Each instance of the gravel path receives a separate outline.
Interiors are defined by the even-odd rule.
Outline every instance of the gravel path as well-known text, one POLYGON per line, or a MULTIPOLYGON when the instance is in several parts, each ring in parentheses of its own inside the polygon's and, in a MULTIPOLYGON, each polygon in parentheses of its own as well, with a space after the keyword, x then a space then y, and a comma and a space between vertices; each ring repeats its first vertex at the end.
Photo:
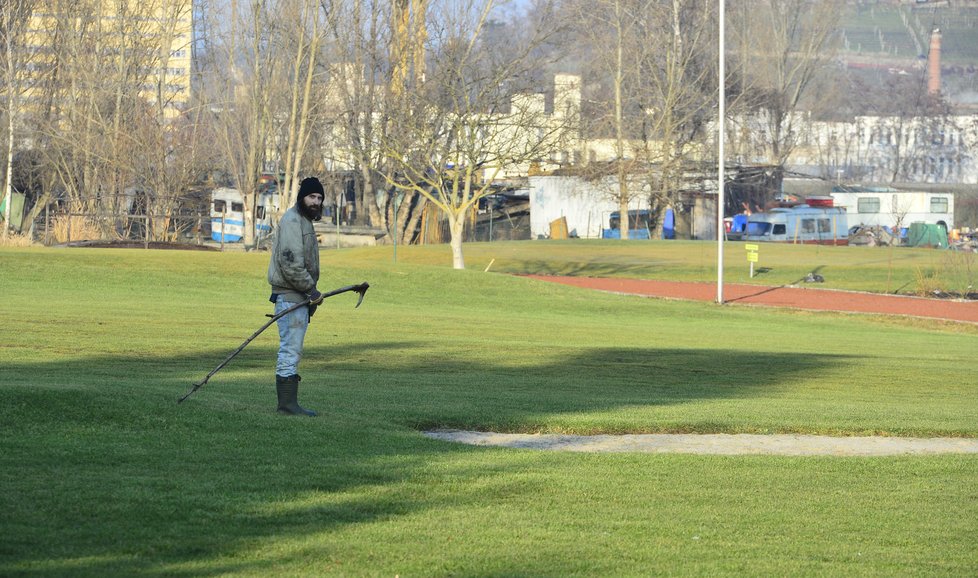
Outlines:
POLYGON ((590 452, 682 453, 727 455, 842 456, 887 456, 892 455, 961 453, 978 454, 978 439, 966 438, 839 437, 804 435, 709 434, 643 434, 586 436, 549 434, 518 434, 449 430, 423 432, 428 438, 480 446, 494 446, 523 449, 590 452))

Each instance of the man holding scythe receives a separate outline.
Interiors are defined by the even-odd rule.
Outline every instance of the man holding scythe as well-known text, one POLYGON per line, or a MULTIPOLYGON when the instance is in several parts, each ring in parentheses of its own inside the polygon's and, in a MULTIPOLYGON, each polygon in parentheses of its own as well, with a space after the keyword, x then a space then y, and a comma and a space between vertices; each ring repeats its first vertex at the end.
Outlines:
POLYGON ((279 414, 317 416, 317 412, 301 407, 297 401, 299 380, 298 367, 302 352, 304 338, 311 317, 324 297, 317 287, 320 272, 318 240, 312 223, 321 219, 324 197, 324 189, 318 178, 310 177, 301 181, 295 205, 286 211, 279 223, 273 244, 267 278, 272 292, 270 301, 275 304, 275 313, 279 314, 298 304, 308 300, 308 307, 299 307, 281 317, 277 321, 280 339, 276 368, 276 386, 279 414))
POLYGON ((360 306, 369 287, 368 282, 342 287, 323 294, 316 287, 319 277, 319 254, 318 241, 312 223, 321 218, 324 189, 317 178, 307 178, 301 182, 295 206, 286 211, 277 229, 268 272, 268 281, 272 287, 271 302, 275 304, 275 315, 267 314, 271 319, 256 331, 204 378, 193 384, 192 390, 177 400, 180 404, 201 388, 251 342, 273 323, 278 323, 280 343, 276 368, 276 386, 278 398, 278 411, 282 414, 316 416, 316 412, 300 407, 297 402, 298 384, 301 379, 298 374, 298 365, 302 352, 304 337, 311 317, 325 298, 352 291, 360 295, 355 308, 360 306))

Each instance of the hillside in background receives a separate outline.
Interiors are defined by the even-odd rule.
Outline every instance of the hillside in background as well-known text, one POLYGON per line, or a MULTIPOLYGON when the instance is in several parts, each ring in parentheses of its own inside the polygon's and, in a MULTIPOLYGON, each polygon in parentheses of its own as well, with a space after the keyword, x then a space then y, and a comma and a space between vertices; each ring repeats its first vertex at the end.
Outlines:
POLYGON ((842 17, 838 57, 852 76, 868 86, 886 86, 892 80, 886 77, 901 76, 922 79, 930 44, 931 31, 939 29, 942 35, 941 61, 943 91, 954 108, 978 110, 978 3, 948 2, 931 2, 888 4, 852 2, 842 17))

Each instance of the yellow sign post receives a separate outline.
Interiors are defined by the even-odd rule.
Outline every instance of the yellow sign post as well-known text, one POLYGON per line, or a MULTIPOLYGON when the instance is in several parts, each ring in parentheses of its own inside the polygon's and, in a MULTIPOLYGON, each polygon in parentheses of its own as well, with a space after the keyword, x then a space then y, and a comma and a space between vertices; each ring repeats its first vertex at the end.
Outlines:
POLYGON ((759 262, 759 245, 755 244, 746 244, 745 247, 747 251, 747 259, 750 265, 750 278, 753 278, 754 274, 754 263, 759 262))

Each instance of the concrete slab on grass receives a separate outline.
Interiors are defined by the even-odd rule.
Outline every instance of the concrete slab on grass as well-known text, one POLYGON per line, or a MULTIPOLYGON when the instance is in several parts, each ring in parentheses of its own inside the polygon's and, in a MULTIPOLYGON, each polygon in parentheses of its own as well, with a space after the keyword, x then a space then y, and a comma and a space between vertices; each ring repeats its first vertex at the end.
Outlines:
POLYGON ((807 456, 811 455, 856 456, 918 455, 956 453, 978 454, 978 439, 962 438, 842 437, 810 435, 705 434, 649 434, 603 435, 516 434, 470 431, 442 430, 423 432, 429 438, 473 445, 506 447, 522 449, 591 452, 679 453, 728 455, 768 455, 807 456))

